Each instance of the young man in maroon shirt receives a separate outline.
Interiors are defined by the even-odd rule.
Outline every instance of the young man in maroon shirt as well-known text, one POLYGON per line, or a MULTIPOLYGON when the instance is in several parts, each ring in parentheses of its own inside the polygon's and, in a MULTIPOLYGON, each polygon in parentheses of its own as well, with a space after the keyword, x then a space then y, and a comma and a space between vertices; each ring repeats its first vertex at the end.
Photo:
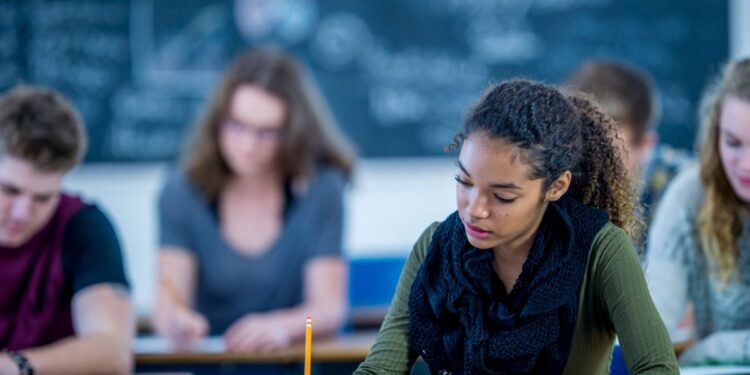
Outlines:
POLYGON ((133 329, 133 315, 128 283, 125 276, 120 245, 112 225, 105 215, 95 205, 83 202, 79 197, 61 192, 61 181, 64 175, 82 159, 86 144, 85 130, 70 103, 54 90, 20 85, 0 97, 0 350, 0 374, 47 374, 130 373, 132 366, 130 347, 133 329))

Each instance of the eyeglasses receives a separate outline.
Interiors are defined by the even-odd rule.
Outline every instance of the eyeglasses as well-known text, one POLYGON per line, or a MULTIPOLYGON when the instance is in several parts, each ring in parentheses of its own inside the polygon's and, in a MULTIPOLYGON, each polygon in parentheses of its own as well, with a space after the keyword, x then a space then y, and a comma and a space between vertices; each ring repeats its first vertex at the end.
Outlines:
POLYGON ((259 141, 272 142, 279 140, 283 133, 283 129, 279 128, 274 128, 266 126, 253 126, 241 123, 235 120, 226 120, 222 123, 221 128, 236 134, 239 135, 254 135, 259 141))

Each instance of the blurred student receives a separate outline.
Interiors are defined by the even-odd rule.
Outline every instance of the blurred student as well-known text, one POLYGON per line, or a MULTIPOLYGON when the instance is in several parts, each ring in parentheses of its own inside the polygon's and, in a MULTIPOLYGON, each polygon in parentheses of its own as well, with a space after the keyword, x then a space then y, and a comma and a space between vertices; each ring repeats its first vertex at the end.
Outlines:
POLYGON ((223 335, 229 350, 267 350, 283 347, 304 338, 304 323, 307 316, 314 317, 316 336, 334 333, 344 324, 347 310, 347 265, 342 256, 343 194, 345 185, 352 171, 353 155, 322 102, 296 61, 283 53, 269 50, 248 50, 233 61, 198 124, 197 138, 185 156, 184 166, 168 180, 160 195, 159 208, 160 223, 159 292, 155 321, 156 332, 178 342, 193 340, 208 334, 223 335))
POLYGON ((83 157, 86 146, 85 130, 71 104, 57 92, 41 87, 17 86, 0 97, 0 349, 0 374, 130 374, 131 365, 130 345, 134 322, 128 283, 125 276, 120 245, 111 223, 97 206, 85 202, 79 197, 61 192, 61 180, 83 157))
POLYGON ((402 273, 395 296, 372 350, 354 374, 408 374, 417 356, 421 356, 434 374, 607 374, 616 333, 631 374, 678 374, 678 369, 668 334, 651 300, 630 237, 639 231, 633 208, 637 204, 624 166, 611 139, 612 121, 587 99, 565 95, 553 87, 522 80, 509 80, 490 88, 470 112, 453 146, 460 149, 455 177, 457 210, 441 223, 432 223, 418 239, 402 273))
POLYGON ((622 141, 622 156, 629 174, 635 179, 644 211, 642 217, 648 224, 666 186, 676 174, 690 163, 691 159, 687 153, 658 142, 658 136, 654 128, 658 121, 659 103, 650 77, 639 69, 626 63, 609 60, 590 60, 583 64, 569 77, 568 84, 593 97, 617 124, 617 135, 622 141))
POLYGON ((666 192, 656 214, 650 233, 647 256, 647 271, 649 286, 655 303, 675 342, 678 323, 690 302, 694 307, 694 345, 680 356, 680 361, 687 364, 721 362, 725 363, 750 362, 750 246, 750 114, 750 58, 730 63, 716 82, 706 93, 703 103, 702 131, 699 168, 691 168, 680 174, 666 192))

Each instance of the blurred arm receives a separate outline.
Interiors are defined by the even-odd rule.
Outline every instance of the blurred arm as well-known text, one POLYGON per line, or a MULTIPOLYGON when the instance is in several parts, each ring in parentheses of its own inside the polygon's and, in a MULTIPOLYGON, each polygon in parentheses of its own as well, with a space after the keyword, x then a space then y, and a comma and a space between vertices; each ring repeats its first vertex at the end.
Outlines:
POLYGON ((159 273, 157 302, 154 317, 154 328, 158 334, 177 342, 195 340, 207 334, 208 324, 206 320, 192 309, 196 278, 196 264, 194 256, 186 250, 176 247, 165 246, 160 250, 158 260, 159 273))
POLYGON ((134 316, 129 294, 124 287, 114 284, 98 284, 85 288, 74 295, 72 310, 76 335, 47 346, 31 349, 24 352, 34 368, 37 375, 124 374, 129 374, 132 368, 131 343, 134 327, 134 316))

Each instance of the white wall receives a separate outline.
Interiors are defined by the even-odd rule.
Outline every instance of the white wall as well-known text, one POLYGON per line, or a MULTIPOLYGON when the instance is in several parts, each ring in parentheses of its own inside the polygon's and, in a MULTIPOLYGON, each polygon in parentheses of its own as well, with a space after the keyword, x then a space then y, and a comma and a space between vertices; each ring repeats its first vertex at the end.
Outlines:
POLYGON ((732 58, 737 58, 750 57, 750 0, 730 0, 729 6, 730 18, 730 48, 732 58))
MULTIPOLYGON (((433 221, 441 220, 455 209, 455 183, 453 179, 455 168, 451 158, 429 159, 395 159, 361 160, 353 184, 346 197, 347 216, 345 223, 345 247, 348 257, 406 255, 423 229, 433 221)), ((140 315, 146 315, 150 310, 154 296, 155 278, 155 262, 157 237, 156 198, 166 171, 166 164, 96 164, 82 166, 70 173, 63 182, 66 191, 77 192, 98 203, 114 222, 123 243, 128 271, 133 288, 136 308, 140 315)))

